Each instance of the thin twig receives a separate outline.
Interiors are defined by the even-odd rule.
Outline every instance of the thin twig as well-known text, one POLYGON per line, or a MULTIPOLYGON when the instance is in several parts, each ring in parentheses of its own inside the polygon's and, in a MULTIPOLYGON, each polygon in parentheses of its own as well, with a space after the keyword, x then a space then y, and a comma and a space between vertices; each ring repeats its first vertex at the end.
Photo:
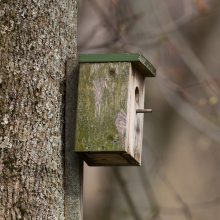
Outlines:
MULTIPOLYGON (((184 204, 188 204, 187 205, 190 210, 198 209, 199 210, 209 208, 220 205, 220 195, 217 195, 215 198, 205 201, 193 203, 187 203, 184 200, 184 204)), ((157 171, 157 173, 156 173, 166 185, 167 185, 171 192, 173 192, 177 197, 179 201, 179 198, 182 202, 183 200, 182 198, 180 199, 181 196, 177 192, 166 175, 162 172, 161 171, 157 171)), ((172 214, 176 214, 180 213, 184 211, 184 210, 185 209, 172 207, 158 206, 160 210, 161 213, 172 214)), ((162 162, 160 158, 158 156, 151 144, 151 143, 148 142, 148 148, 151 152, 152 153, 152 157, 154 157, 157 162, 157 166, 163 167, 162 166, 162 162)), ((155 164, 154 166, 156 166, 155 164)))
POLYGON ((207 119, 199 113, 188 103, 174 91, 178 90, 177 86, 169 80, 166 80, 165 77, 162 81, 164 82, 160 84, 160 88, 162 88, 164 97, 170 104, 172 106, 175 108, 177 112, 185 118, 198 129, 206 133, 207 135, 218 143, 220 143, 220 127, 216 125, 209 120, 207 119))
POLYGON ((179 55, 183 60, 191 71, 198 79, 199 80, 203 79, 207 80, 211 82, 210 87, 211 88, 207 88, 208 95, 209 94, 213 94, 213 91, 215 94, 219 94, 219 89, 214 80, 210 77, 208 72, 205 67, 198 58, 189 46, 187 42, 180 32, 178 30, 175 23, 170 16, 165 4, 164 1, 150 0, 154 13, 160 24, 160 26, 164 33, 168 37, 169 41, 173 44, 178 52, 179 55), (172 33, 168 31, 167 31, 165 27, 168 22, 174 31, 172 33))

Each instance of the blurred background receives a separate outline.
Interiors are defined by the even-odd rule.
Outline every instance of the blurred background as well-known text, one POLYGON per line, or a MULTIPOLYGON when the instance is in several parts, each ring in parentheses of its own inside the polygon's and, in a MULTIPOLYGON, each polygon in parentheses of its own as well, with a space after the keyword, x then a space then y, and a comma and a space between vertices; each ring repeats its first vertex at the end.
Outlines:
POLYGON ((120 52, 141 53, 157 68, 157 78, 146 78, 146 95, 145 106, 153 109, 153 114, 145 114, 142 162, 142 167, 110 167, 98 168, 85 166, 84 179, 84 220, 220 220, 220 90, 220 0, 214 0, 109 0, 80 0, 78 39, 79 53, 95 53, 120 52))

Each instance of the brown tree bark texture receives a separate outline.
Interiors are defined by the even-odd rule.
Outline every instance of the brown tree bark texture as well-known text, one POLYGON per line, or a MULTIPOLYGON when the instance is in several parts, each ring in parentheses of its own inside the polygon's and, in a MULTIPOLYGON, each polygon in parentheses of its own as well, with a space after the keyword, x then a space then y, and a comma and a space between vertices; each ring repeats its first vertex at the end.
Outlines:
POLYGON ((67 59, 75 59, 76 55, 76 27, 77 5, 77 0, 1 0, 0 6, 0 102, 0 219, 64 219, 64 147, 62 131, 63 125, 63 94, 62 83, 65 79, 65 63, 67 59))

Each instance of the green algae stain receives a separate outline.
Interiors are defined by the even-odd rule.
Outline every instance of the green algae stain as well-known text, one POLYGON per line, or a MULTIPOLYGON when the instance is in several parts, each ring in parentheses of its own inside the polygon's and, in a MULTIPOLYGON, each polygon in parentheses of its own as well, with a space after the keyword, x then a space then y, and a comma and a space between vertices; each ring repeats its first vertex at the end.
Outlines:
MULTIPOLYGON (((129 71, 130 67, 130 63, 126 62, 122 62, 120 63, 106 63, 102 64, 98 63, 92 64, 80 64, 80 74, 78 92, 77 122, 76 137, 76 146, 75 150, 78 152, 87 151, 122 151, 125 149, 124 142, 125 136, 122 137, 116 126, 116 121, 117 115, 121 112, 123 112, 126 120, 129 71)), ((126 127, 126 121, 124 123, 124 127, 126 127)))

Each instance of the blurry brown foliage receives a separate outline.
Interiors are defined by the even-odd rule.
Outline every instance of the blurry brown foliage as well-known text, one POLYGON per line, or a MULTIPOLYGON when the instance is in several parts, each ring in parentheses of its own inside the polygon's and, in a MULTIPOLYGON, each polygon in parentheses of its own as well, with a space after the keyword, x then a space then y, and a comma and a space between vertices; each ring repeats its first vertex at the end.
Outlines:
POLYGON ((219 189, 220 179, 219 170, 220 162, 220 74, 220 64, 219 60, 220 54, 220 0, 183 0, 179 1, 171 0, 151 0, 147 1, 141 0, 135 1, 129 0, 83 0, 81 3, 79 19, 79 53, 130 52, 134 53, 141 52, 157 67, 157 79, 147 81, 146 105, 152 107, 154 112, 151 116, 145 116, 145 128, 143 158, 143 164, 141 168, 94 169, 86 167, 85 172, 85 219, 107 219, 132 219, 179 220, 183 219, 192 220, 201 220, 220 219, 220 193, 219 189), (97 176, 91 185, 91 172, 97 176), (105 180, 109 184, 102 184, 105 180))

